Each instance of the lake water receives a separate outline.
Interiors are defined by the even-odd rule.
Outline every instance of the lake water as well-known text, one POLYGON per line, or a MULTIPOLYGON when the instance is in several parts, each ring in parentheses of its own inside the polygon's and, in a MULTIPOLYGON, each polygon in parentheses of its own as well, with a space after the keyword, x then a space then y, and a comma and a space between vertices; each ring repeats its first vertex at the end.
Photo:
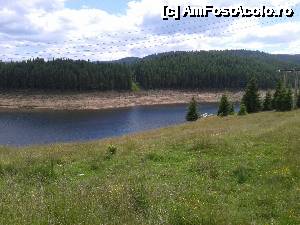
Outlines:
MULTIPOLYGON (((61 142, 86 141, 122 135, 181 123, 185 122, 185 117, 187 105, 182 104, 176 105, 146 106, 108 110, 86 111, 60 111, 38 112, 0 112, 0 145, 21 146, 61 142)), ((216 114, 218 105, 214 103, 200 103, 201 113, 216 114)))

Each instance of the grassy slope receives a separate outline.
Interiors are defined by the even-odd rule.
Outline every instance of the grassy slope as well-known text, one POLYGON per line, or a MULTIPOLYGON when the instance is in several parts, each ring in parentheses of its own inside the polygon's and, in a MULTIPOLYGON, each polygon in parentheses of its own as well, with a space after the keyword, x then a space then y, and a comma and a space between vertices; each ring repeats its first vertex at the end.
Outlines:
POLYGON ((300 181, 299 176, 300 154, 300 110, 288 113, 263 113, 242 117, 210 118, 197 122, 125 137, 92 143, 59 145, 15 150, 3 148, 0 151, 0 224, 40 225, 45 224, 219 224, 300 224, 300 181), (106 152, 107 146, 112 143, 118 147, 117 153, 110 157, 106 152))

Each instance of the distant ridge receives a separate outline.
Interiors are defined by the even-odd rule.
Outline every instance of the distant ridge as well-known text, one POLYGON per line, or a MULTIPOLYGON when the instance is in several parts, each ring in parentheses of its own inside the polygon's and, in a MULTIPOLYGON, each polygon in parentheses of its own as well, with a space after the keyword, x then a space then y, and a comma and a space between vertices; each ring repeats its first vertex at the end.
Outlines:
MULTIPOLYGON (((238 50, 225 50, 221 51, 213 50, 211 51, 193 51, 187 52, 183 51, 169 52, 150 55, 142 58, 134 57, 129 57, 118 60, 105 62, 94 62, 81 60, 63 59, 57 59, 46 61, 42 59, 37 59, 19 62, 0 62, 0 89, 31 89, 46 90, 51 89, 84 91, 83 90, 115 91, 132 90, 136 86, 140 89, 147 90, 151 89, 194 90, 212 89, 216 90, 233 89, 240 89, 244 88, 248 80, 253 76, 257 79, 259 87, 263 89, 267 89, 274 88, 278 80, 283 78, 283 74, 278 71, 281 69, 287 69, 300 68, 300 55, 276 54, 270 54, 258 51, 238 50)), ((290 73, 287 80, 289 86, 294 85, 296 73, 290 73)))
POLYGON ((230 54, 235 56, 246 57, 268 58, 274 60, 290 63, 300 64, 300 54, 273 54, 260 51, 242 50, 211 50, 207 51, 201 50, 199 51, 175 51, 160 53, 158 53, 146 56, 141 58, 137 57, 129 57, 123 58, 116 60, 110 61, 108 62, 116 63, 127 64, 129 65, 137 63, 143 60, 149 60, 162 57, 165 56, 171 56, 173 55, 195 53, 195 54, 199 53, 200 54, 204 52, 209 53, 222 53, 222 52, 230 54))
POLYGON ((285 54, 274 54, 276 55, 272 55, 278 59, 283 61, 296 63, 300 64, 300 54, 293 55, 285 54))
POLYGON ((127 58, 123 58, 118 60, 115 60, 110 62, 117 63, 125 64, 129 65, 139 62, 141 59, 142 58, 134 57, 125 57, 127 58))

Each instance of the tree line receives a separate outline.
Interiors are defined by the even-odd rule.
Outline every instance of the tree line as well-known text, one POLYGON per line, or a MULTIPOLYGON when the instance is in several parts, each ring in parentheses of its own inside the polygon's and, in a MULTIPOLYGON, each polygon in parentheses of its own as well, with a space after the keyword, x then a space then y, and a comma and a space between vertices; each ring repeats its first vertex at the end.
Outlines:
POLYGON ((50 61, 45 61, 42 59, 36 59, 20 62, 0 63, 0 89, 33 89, 46 90, 50 89, 61 90, 98 90, 102 91, 113 90, 131 90, 132 75, 131 70, 125 65, 109 63, 95 63, 84 61, 78 61, 58 59, 50 61))
MULTIPOLYGON (((0 89, 34 89, 83 90, 98 90, 102 91, 113 90, 166 89, 239 89, 243 88, 251 77, 255 77, 258 83, 259 88, 272 88, 281 77, 281 73, 275 72, 279 69, 292 68, 298 67, 296 63, 287 61, 266 53, 238 50, 233 51, 211 51, 189 52, 171 52, 148 56, 142 59, 131 58, 129 62, 125 61, 113 62, 92 62, 79 60, 61 59, 46 61, 42 59, 36 59, 19 62, 0 62, 0 89)), ((294 78, 290 77, 290 82, 294 78)))
MULTIPOLYGON (((257 82, 255 78, 251 78, 247 85, 246 89, 241 102, 240 109, 238 115, 242 116, 251 113, 256 113, 262 111, 277 111, 282 112, 300 108, 300 91, 295 90, 294 94, 291 88, 287 88, 285 84, 280 80, 278 81, 274 95, 269 91, 267 92, 263 100, 262 99, 259 93, 259 90, 257 82)), ((235 115, 234 107, 233 103, 229 101, 228 97, 225 93, 221 98, 217 115, 221 117, 225 117, 231 115, 235 115)), ((193 97, 190 103, 186 116, 186 121, 196 121, 201 117, 198 112, 197 107, 197 103, 193 97)))
MULTIPOLYGON (((149 56, 143 59, 134 65, 134 73, 136 81, 145 89, 222 89, 226 88, 231 89, 239 89, 244 88, 251 77, 255 77, 258 83, 259 88, 267 89, 275 86, 277 81, 283 76, 278 72, 278 69, 293 68, 297 67, 296 63, 281 60, 274 56, 266 53, 240 50, 230 50, 226 51, 211 51, 189 52, 172 52, 149 56)), ((291 83, 294 79, 294 74, 290 74, 288 83, 291 83)))
MULTIPOLYGON (((270 111, 274 110, 283 112, 284 111, 290 111, 294 109, 300 108, 300 92, 296 91, 293 93, 291 88, 287 88, 285 84, 280 80, 278 81, 274 95, 269 91, 267 92, 263 100, 259 93, 257 82, 253 77, 249 82, 246 88, 245 93, 242 98, 240 110, 238 113, 240 115, 244 115, 248 113, 256 113, 262 111, 270 111)), ((224 94, 219 105, 219 109, 218 116, 226 116, 231 114, 232 112, 231 108, 227 105, 230 104, 226 95, 224 94), (226 100, 222 100, 223 98, 226 100)))

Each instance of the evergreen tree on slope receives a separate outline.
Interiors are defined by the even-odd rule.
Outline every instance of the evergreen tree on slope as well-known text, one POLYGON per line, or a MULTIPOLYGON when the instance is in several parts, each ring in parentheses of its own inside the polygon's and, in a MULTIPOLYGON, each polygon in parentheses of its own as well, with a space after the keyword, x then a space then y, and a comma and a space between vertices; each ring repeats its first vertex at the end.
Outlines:
POLYGON ((273 109, 272 104, 272 98, 271 93, 269 90, 266 94, 266 96, 263 103, 263 111, 269 111, 273 109))
POLYGON ((224 117, 229 115, 231 110, 231 106, 228 100, 228 97, 225 95, 222 96, 219 106, 218 115, 218 116, 222 116, 224 117))
POLYGON ((188 111, 186 116, 186 120, 189 121, 194 121, 198 120, 199 116, 197 110, 197 103, 194 97, 193 97, 188 107, 188 111))
POLYGON ((242 102, 245 106, 248 113, 255 113, 260 111, 261 109, 261 104, 260 97, 259 95, 257 82, 255 78, 251 78, 247 86, 246 91, 242 99, 242 102))

